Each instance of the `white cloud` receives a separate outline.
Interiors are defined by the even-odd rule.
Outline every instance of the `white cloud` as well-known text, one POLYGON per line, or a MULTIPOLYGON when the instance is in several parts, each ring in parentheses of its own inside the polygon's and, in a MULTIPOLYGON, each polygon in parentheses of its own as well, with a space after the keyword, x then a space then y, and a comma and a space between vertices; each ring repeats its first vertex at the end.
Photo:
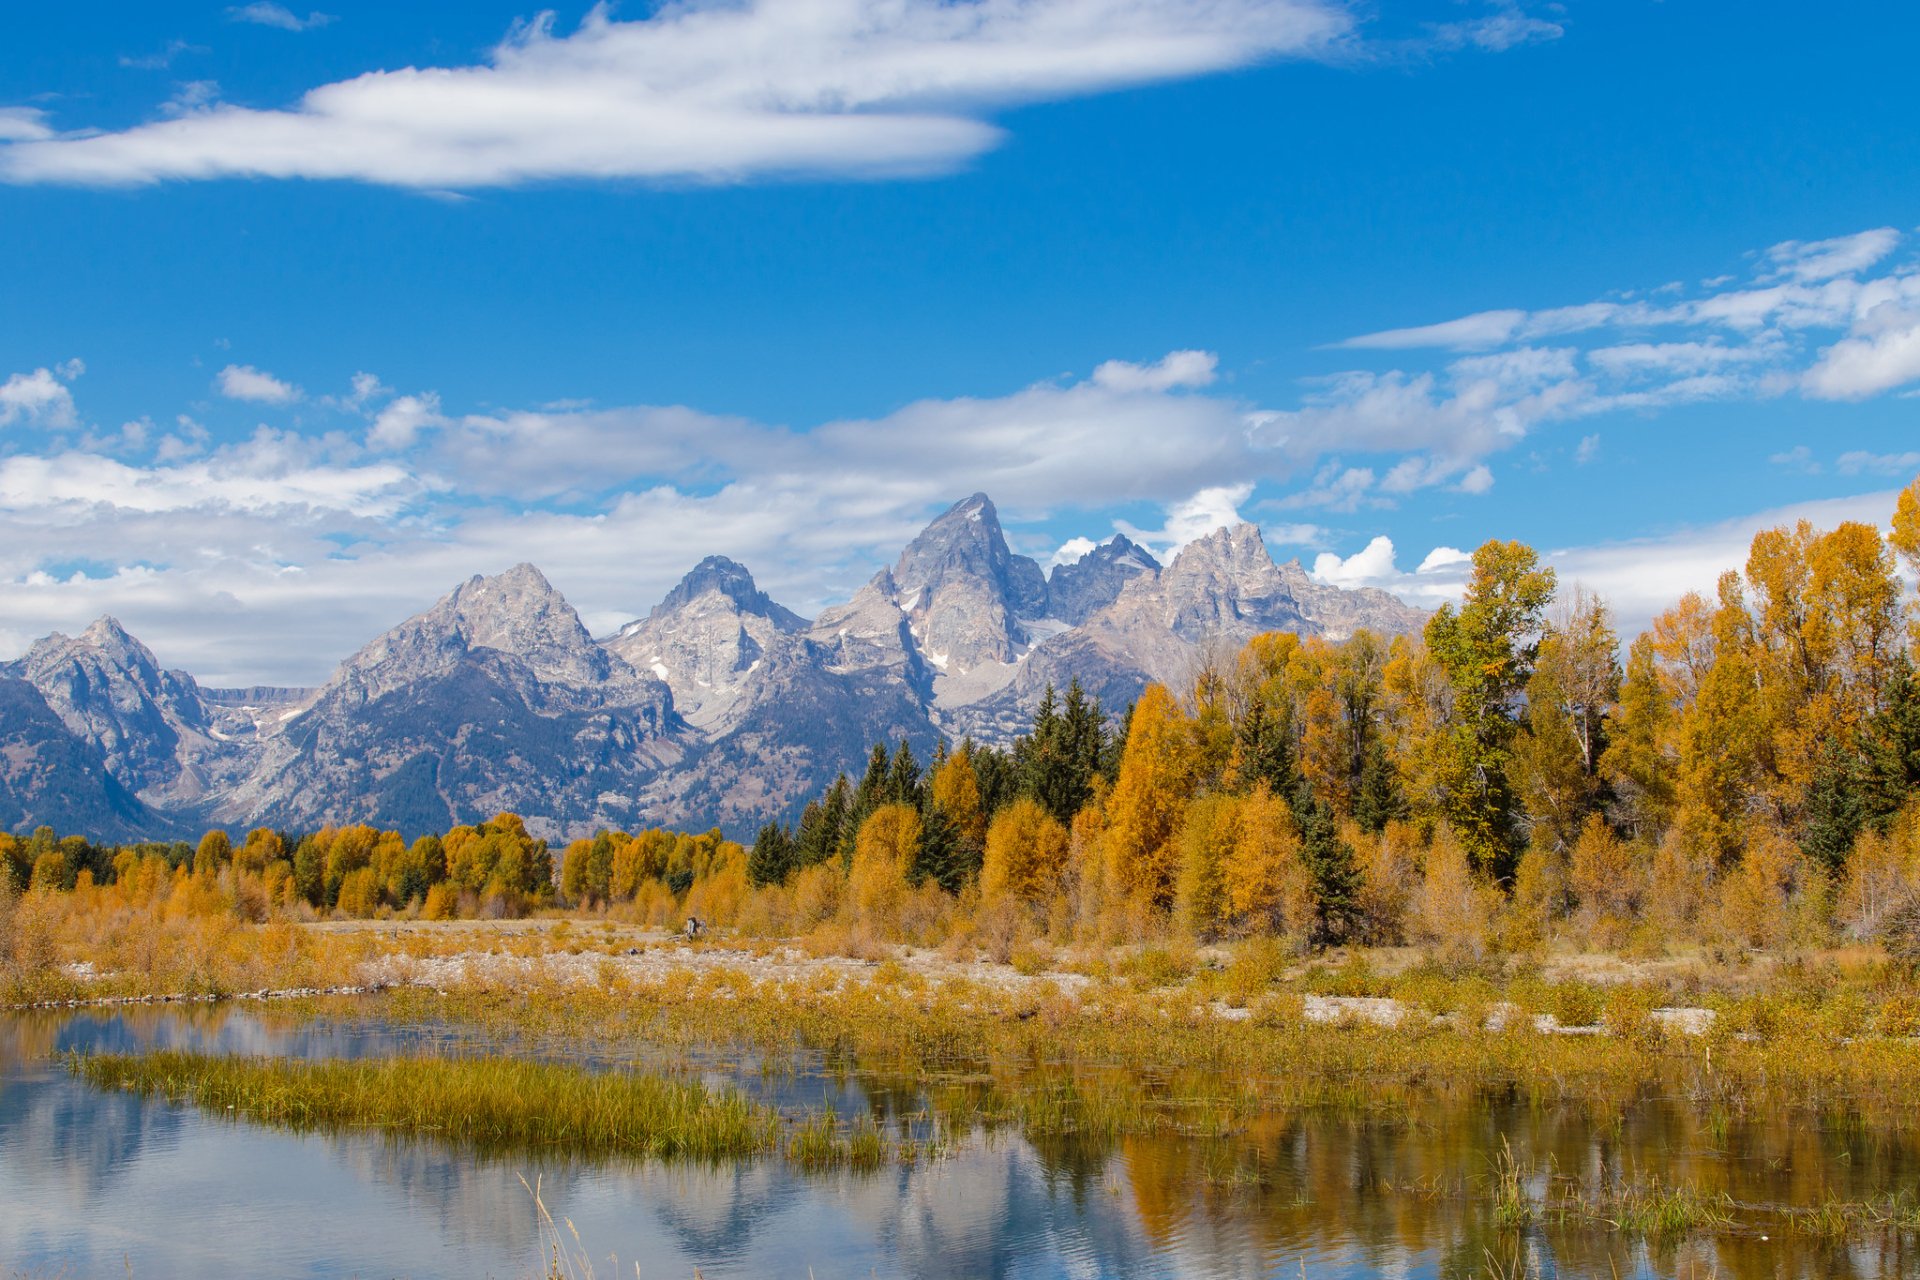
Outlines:
POLYGON ((253 3, 228 8, 226 14, 230 21, 270 27, 297 33, 326 25, 336 20, 334 15, 313 11, 303 19, 284 6, 267 0, 257 0, 253 3))
MULTIPOLYGON (((0 385, 0 428, 24 421, 30 421, 45 427, 63 429, 74 426, 77 419, 71 391, 52 370, 42 367, 30 373, 16 373, 0 385)), ((70 366, 61 365, 63 371, 70 366)))
POLYGON ((1565 32, 1560 24, 1526 14, 1517 3, 1498 4, 1496 13, 1467 20, 1433 25, 1429 28, 1433 43, 1444 49, 1471 46, 1495 52, 1503 51, 1520 45, 1559 39, 1565 32))
POLYGON ((1168 563, 1185 546, 1221 528, 1237 525, 1244 520, 1238 509, 1251 496, 1254 486, 1250 483, 1207 487, 1188 497, 1165 505, 1165 524, 1158 530, 1143 530, 1125 521, 1116 521, 1116 527, 1129 538, 1145 547, 1163 563, 1168 563))
POLYGON ((1590 434, 1582 437, 1575 451, 1575 460, 1578 465, 1587 466, 1598 457, 1601 444, 1601 437, 1597 434, 1590 434))
MULTIPOLYGON (((368 433, 368 444, 374 448, 388 450, 403 450, 412 445, 424 430, 448 425, 448 420, 442 415, 439 397, 432 393, 398 397, 381 409, 368 433)), ((355 381, 356 399, 360 398, 361 384, 359 375, 355 381)))
MULTIPOLYGON (((995 146, 1001 133, 983 118, 995 109, 1228 70, 1275 57, 1331 55, 1353 30, 1348 9, 1332 0, 829 0, 800 4, 775 0, 688 0, 634 21, 616 21, 602 4, 571 35, 557 36, 550 13, 516 29, 482 65, 373 72, 313 89, 284 111, 223 106, 114 132, 29 133, 0 151, 0 179, 13 182, 112 185, 236 176, 334 178, 431 189, 495 186, 561 178, 738 181, 786 175, 887 176, 945 171, 995 146)), ((251 5, 235 14, 284 12, 251 5)))
POLYGON ((1890 227, 1883 227, 1835 238, 1811 242, 1787 241, 1771 247, 1764 256, 1778 275, 1805 282, 1823 281, 1836 276, 1855 274, 1878 263, 1894 250, 1901 238, 1900 232, 1890 227))
POLYGON ((1076 537, 1068 540, 1060 546, 1049 560, 1045 567, 1050 568, 1065 564, 1077 563, 1095 550, 1099 544, 1086 537, 1076 537))
POLYGON ((1322 583, 1347 589, 1368 587, 1385 590, 1416 606, 1428 608, 1461 597, 1470 570, 1470 556, 1451 547, 1435 547, 1411 574, 1397 568, 1395 544, 1385 534, 1373 537, 1364 549, 1344 558, 1333 552, 1323 552, 1316 557, 1309 576, 1322 583))
MULTIPOLYGON (((1337 345, 1352 350, 1467 352, 1431 369, 1354 370, 1325 379, 1298 410, 1271 415, 1263 429, 1276 447, 1312 452, 1397 450, 1416 454, 1385 471, 1377 492, 1392 493, 1471 476, 1470 491, 1483 458, 1545 423, 1615 412, 1649 413, 1691 402, 1768 399, 1796 393, 1808 399, 1857 400, 1920 384, 1920 261, 1896 259, 1904 238, 1889 227, 1824 240, 1783 242, 1756 256, 1757 272, 1746 281, 1715 276, 1695 298, 1677 285, 1654 290, 1657 302, 1631 296, 1540 310, 1490 310, 1434 324, 1362 334, 1337 345)), ((1365 500, 1350 488, 1332 494, 1319 485, 1300 497, 1353 509, 1365 500)))
POLYGON ((1194 350, 1181 350, 1170 353, 1154 364, 1142 365, 1111 359, 1096 368, 1092 376, 1093 383, 1111 390, 1125 392, 1143 391, 1162 392, 1179 388, 1195 388, 1207 386, 1215 380, 1218 360, 1214 353, 1194 350))
POLYGON ((1528 314, 1519 310, 1498 310, 1483 312, 1436 324, 1384 331, 1350 338, 1338 344, 1342 347, 1364 349, 1399 349, 1444 348, 1462 350, 1483 349, 1503 345, 1514 337, 1528 314))
POLYGON ((1804 386, 1809 395, 1824 399, 1860 399, 1899 387, 1920 379, 1920 307, 1882 313, 1869 330, 1841 340, 1823 352, 1819 361, 1805 375, 1804 386))
POLYGON ((1490 468, 1482 463, 1474 467, 1461 478, 1456 487, 1459 492, 1477 496, 1485 494, 1493 488, 1494 478, 1490 468))
POLYGON ((0 107, 0 143, 29 142, 46 140, 55 136, 54 130, 46 124, 45 112, 37 108, 14 107, 0 107))
POLYGON ((1768 461, 1774 465, 1784 467, 1811 475, 1820 473, 1823 469, 1820 463, 1815 460, 1811 449, 1805 445, 1796 445, 1790 449, 1769 455, 1768 461))
POLYGON ((1920 469, 1920 451, 1908 451, 1897 453, 1876 453, 1855 450, 1843 453, 1836 459, 1835 466, 1840 474, 1851 475, 1867 472, 1899 476, 1910 476, 1920 469))
POLYGON ((264 404, 288 404, 300 398, 301 392, 297 387, 251 366, 239 365, 228 365, 219 372, 215 383, 221 395, 231 399, 264 404))

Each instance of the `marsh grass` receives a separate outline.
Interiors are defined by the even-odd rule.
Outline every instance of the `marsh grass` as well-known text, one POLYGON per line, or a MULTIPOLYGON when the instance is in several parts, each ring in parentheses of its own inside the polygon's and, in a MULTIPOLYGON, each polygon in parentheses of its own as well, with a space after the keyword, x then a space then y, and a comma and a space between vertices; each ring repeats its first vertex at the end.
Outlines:
POLYGON ((602 1072, 503 1058, 401 1058, 309 1061, 234 1057, 159 1051, 140 1055, 67 1055, 68 1069, 98 1087, 193 1104, 205 1111, 298 1130, 369 1130, 435 1138, 490 1153, 550 1147, 585 1156, 727 1159, 775 1151, 782 1127, 778 1113, 735 1092, 710 1090, 703 1084, 624 1072, 602 1072))

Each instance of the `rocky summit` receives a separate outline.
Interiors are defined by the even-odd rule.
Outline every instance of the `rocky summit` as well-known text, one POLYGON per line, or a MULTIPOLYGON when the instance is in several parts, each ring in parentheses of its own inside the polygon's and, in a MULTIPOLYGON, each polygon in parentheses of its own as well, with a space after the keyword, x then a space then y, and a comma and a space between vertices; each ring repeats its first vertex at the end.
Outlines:
POLYGON ((1180 681, 1211 651, 1274 629, 1339 639, 1363 628, 1390 635, 1417 630, 1427 615, 1378 590, 1348 591, 1314 582, 1296 561, 1276 564, 1253 524, 1222 528, 1185 547, 1166 566, 1122 535, 1049 572, 1010 549, 991 499, 977 493, 944 512, 851 598, 810 621, 772 601, 742 564, 718 555, 703 560, 647 615, 596 641, 561 594, 530 564, 469 581, 360 649, 320 689, 210 689, 159 662, 110 617, 74 637, 52 634, 0 673, 0 824, 16 830, 43 822, 109 839, 189 834, 208 826, 304 828, 364 821, 414 834, 513 810, 538 834, 558 840, 610 826, 672 825, 747 833, 769 817, 788 816, 841 771, 858 769, 873 742, 908 740, 928 751, 939 737, 1005 742, 1025 728, 1046 687, 1076 680, 1114 712, 1129 704, 1149 681, 1180 681))

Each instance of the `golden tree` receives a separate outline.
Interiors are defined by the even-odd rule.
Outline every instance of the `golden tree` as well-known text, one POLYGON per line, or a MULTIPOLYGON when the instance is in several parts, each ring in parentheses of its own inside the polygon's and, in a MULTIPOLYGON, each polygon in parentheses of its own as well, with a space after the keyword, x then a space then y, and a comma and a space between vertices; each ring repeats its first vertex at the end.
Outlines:
POLYGON ((1164 686, 1149 685, 1135 706, 1119 773, 1106 805, 1106 848, 1111 882, 1123 892, 1161 907, 1170 905, 1178 872, 1178 851, 1174 840, 1186 805, 1196 785, 1192 740, 1186 719, 1164 686))

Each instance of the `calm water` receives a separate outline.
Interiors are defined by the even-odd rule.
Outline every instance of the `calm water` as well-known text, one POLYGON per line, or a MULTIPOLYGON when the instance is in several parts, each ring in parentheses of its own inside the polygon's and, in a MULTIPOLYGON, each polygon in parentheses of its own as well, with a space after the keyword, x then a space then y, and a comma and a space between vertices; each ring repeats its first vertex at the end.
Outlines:
MULTIPOLYGON (((1226 1145, 1154 1138, 1099 1145, 1026 1141, 1011 1132, 976 1136, 940 1160, 873 1173, 799 1174, 771 1161, 729 1166, 586 1164, 541 1154, 490 1162, 430 1142, 288 1134, 90 1088, 49 1056, 70 1049, 190 1048, 216 1052, 327 1057, 403 1053, 454 1040, 442 1031, 368 1024, 302 1024, 254 1011, 143 1009, 116 1015, 0 1015, 0 1276, 537 1276, 545 1271, 534 1207, 519 1177, 540 1181, 548 1207, 573 1221, 600 1277, 733 1277, 1411 1276, 1464 1277, 1520 1255, 1546 1275, 1920 1276, 1920 1258, 1898 1239, 1840 1246, 1770 1230, 1707 1242, 1652 1245, 1589 1229, 1498 1230, 1483 1196, 1458 1195, 1460 1182, 1484 1183, 1505 1143, 1523 1163, 1587 1182, 1650 1177, 1723 1191, 1742 1204, 1813 1204, 1826 1197, 1861 1199, 1920 1186, 1920 1137, 1839 1118, 1779 1116, 1715 1125, 1656 1100, 1597 1117, 1578 1107, 1535 1109, 1495 1097, 1436 1104, 1430 1114, 1272 1117, 1226 1145)), ((704 1069, 786 1105, 913 1109, 911 1089, 825 1075, 763 1075, 717 1058, 704 1069)))

